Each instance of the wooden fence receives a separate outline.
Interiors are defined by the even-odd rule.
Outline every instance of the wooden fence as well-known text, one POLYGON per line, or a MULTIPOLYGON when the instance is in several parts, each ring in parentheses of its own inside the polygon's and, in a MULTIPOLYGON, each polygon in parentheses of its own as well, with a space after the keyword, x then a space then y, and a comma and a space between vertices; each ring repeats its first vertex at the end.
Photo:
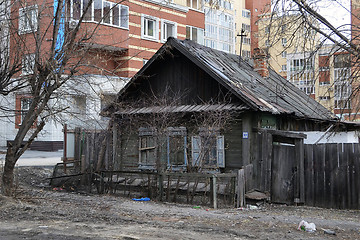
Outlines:
MULTIPOLYGON (((304 170, 304 183, 305 205, 330 208, 353 209, 360 209, 360 144, 317 144, 315 145, 304 145, 304 149, 300 151, 304 154, 303 168, 304 170)), ((99 172, 95 169, 101 169, 101 172, 114 172, 119 169, 120 162, 114 150, 115 146, 112 139, 113 135, 111 132, 100 131, 88 131, 77 129, 75 131, 75 161, 79 162, 79 173, 90 175, 94 172, 99 172), (101 153, 101 149, 105 145, 105 152, 101 153)), ((180 184, 187 183, 189 177, 188 173, 176 173, 182 176, 170 173, 165 176, 156 176, 156 179, 163 177, 163 181, 155 180, 150 183, 155 184, 163 200, 167 200, 172 199, 176 201, 179 199, 178 193, 182 192, 186 194, 186 198, 189 198, 189 192, 196 181, 191 180, 191 184, 183 185, 187 187, 186 192, 180 184)), ((265 182, 270 186, 276 184, 274 174, 281 175, 275 177, 283 179, 290 174, 286 171, 275 171, 276 166, 273 154, 270 154, 268 161, 272 162, 270 173, 271 178, 267 178, 265 175, 257 174, 258 168, 246 169, 254 164, 245 167, 245 172, 246 190, 250 190, 249 187, 253 186, 255 182, 265 182)), ((199 189, 193 191, 194 196, 201 194, 209 197, 205 201, 212 201, 211 184, 212 178, 204 175, 201 186, 204 184, 206 191, 199 191, 199 189)), ((242 198, 235 199, 235 195, 242 195, 238 191, 241 181, 233 185, 235 178, 224 185, 234 189, 224 195, 232 201, 238 200, 236 206, 243 205, 238 203, 242 198)), ((299 170, 296 164, 288 164, 291 168, 290 170, 295 176, 299 170)), ((284 161, 293 161, 291 154, 285 154, 287 159, 279 159, 278 163, 284 163, 284 161)), ((150 188, 146 185, 147 181, 143 180, 145 188, 150 188)), ((296 182, 292 182, 292 187, 296 187, 296 182)), ((288 198, 294 200, 294 194, 288 198)), ((287 190, 284 188, 280 194, 287 190)), ((268 144, 273 147, 271 141, 268 144)), ((107 186, 111 186, 111 180, 107 186)), ((131 188, 131 184, 126 187, 131 188)), ((294 177, 288 177, 290 180, 294 177)), ((222 193, 218 191, 218 195, 222 193)), ((204 205, 209 205, 209 202, 204 205)))
POLYGON ((168 202, 178 202, 199 205, 209 206, 214 208, 221 207, 234 207, 237 202, 236 196, 240 194, 236 190, 237 173, 217 173, 213 174, 209 173, 182 173, 166 172, 162 173, 141 171, 102 171, 93 175, 93 182, 97 187, 98 193, 107 193, 118 194, 132 198, 146 197, 168 202))
POLYGON ((304 149, 305 190, 305 205, 330 208, 353 209, 360 209, 360 144, 326 144, 304 145, 304 149))

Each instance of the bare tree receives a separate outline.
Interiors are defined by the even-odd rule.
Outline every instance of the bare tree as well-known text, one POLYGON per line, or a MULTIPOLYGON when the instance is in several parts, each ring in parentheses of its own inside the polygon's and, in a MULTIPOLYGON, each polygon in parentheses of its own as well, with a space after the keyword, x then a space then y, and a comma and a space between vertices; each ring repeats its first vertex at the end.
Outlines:
MULTIPOLYGON (((7 116, 13 115, 20 120, 17 124, 18 130, 15 137, 7 149, 2 180, 2 193, 9 196, 13 194, 13 174, 15 165, 20 156, 24 153, 38 136, 50 118, 58 120, 62 117, 60 113, 73 110, 65 100, 70 96, 78 97, 82 87, 87 83, 92 89, 99 86, 93 86, 90 78, 85 75, 91 69, 102 67, 95 63, 103 61, 101 54, 94 54, 92 38, 99 37, 97 32, 99 24, 86 25, 82 27, 88 11, 92 4, 91 0, 83 6, 77 20, 70 27, 68 24, 70 12, 69 1, 62 0, 37 2, 0 0, 0 17, 7 21, 1 21, 1 27, 0 52, 0 94, 5 95, 21 89, 26 95, 27 110, 20 112, 2 105, 3 110, 7 116)), ((78 108, 76 113, 82 112, 78 108)), ((95 50, 102 51, 99 47, 95 50)), ((103 73, 107 69, 101 69, 103 73)))
POLYGON ((112 120, 113 124, 120 124, 120 131, 124 138, 126 147, 132 155, 138 151, 139 156, 138 167, 142 169, 155 170, 159 172, 168 170, 201 172, 211 168, 213 170, 218 169, 218 157, 222 157, 222 163, 224 163, 224 139, 222 135, 223 131, 228 127, 229 122, 234 119, 233 110, 226 97, 224 97, 197 105, 184 105, 182 99, 187 97, 187 92, 173 92, 170 87, 166 86, 160 96, 152 92, 142 95, 141 100, 122 101, 118 102, 113 106, 116 112, 112 120), (134 134, 138 137, 138 141, 129 141, 129 137, 133 136, 134 134), (220 143, 222 152, 218 153, 218 146, 220 143), (133 144, 128 146, 128 143, 133 144))
MULTIPOLYGON (((266 34, 262 35, 263 39, 273 59, 284 53, 283 57, 292 52, 302 53, 304 61, 303 68, 296 72, 298 78, 302 79, 310 75, 311 79, 307 93, 310 95, 314 94, 315 80, 321 78, 324 73, 325 67, 321 66, 321 61, 329 61, 324 65, 334 67, 338 61, 342 61, 343 65, 335 75, 339 78, 330 84, 325 84, 317 90, 318 100, 334 111, 334 106, 337 112, 341 115, 348 113, 347 119, 355 119, 359 108, 358 103, 358 90, 359 92, 358 75, 359 67, 358 26, 359 12, 354 0, 351 7, 345 5, 344 1, 339 0, 335 1, 322 1, 314 0, 310 1, 300 0, 287 1, 281 0, 276 0, 272 2, 272 11, 263 15, 263 19, 258 20, 262 23, 262 29, 266 34), (334 9, 334 7, 340 8, 347 12, 351 15, 353 22, 336 26, 332 24, 328 17, 319 13, 321 9, 334 9), (281 43, 285 46, 280 49, 276 44, 281 43), (307 69, 311 65, 312 73, 307 69), (350 104, 353 112, 349 113, 350 104), (337 55, 350 56, 342 58, 337 55), (318 56, 329 56, 325 59, 318 56), (285 38, 287 42, 282 42, 285 38), (332 104, 326 103, 332 101, 332 104), (277 53, 274 49, 278 49, 277 53)), ((287 71, 281 73, 291 81, 289 71, 293 69, 285 69, 293 66, 289 65, 281 69, 287 71)), ((273 62, 274 65, 282 60, 273 62)), ((280 71, 282 66, 274 66, 280 68, 280 71)))

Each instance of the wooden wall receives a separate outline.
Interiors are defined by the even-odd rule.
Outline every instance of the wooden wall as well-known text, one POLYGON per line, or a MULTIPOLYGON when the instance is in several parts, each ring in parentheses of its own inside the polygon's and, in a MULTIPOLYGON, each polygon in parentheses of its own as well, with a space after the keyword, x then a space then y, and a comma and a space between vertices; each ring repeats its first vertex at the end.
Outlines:
MULTIPOLYGON (((136 79, 134 84, 127 90, 128 95, 124 96, 124 101, 136 101, 139 99, 146 99, 153 98, 155 94, 158 97, 163 97, 165 89, 168 87, 172 90, 166 93, 166 97, 171 98, 174 96, 181 96, 181 104, 203 104, 212 101, 224 100, 225 97, 227 102, 237 99, 224 87, 212 78, 204 71, 188 59, 174 51, 174 54, 168 55, 158 61, 153 63, 152 71, 147 71, 141 76, 136 79), (166 68, 163 68, 164 64, 166 64, 166 68)), ((154 103, 147 102, 148 106, 154 103)))

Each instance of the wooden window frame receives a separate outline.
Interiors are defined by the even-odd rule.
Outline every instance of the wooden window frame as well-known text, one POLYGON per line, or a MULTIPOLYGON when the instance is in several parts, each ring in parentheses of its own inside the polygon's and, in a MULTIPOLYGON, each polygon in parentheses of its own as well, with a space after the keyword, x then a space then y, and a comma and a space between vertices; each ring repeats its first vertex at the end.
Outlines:
POLYGON ((220 132, 216 131, 204 132, 206 131, 200 131, 200 135, 192 136, 191 142, 192 150, 192 165, 196 167, 213 168, 225 168, 225 150, 224 146, 225 144, 225 139, 223 135, 220 135, 220 132), (216 144, 216 164, 203 163, 200 167, 199 159, 202 154, 205 154, 210 156, 211 152, 211 150, 207 149, 209 147, 210 143, 204 143, 204 138, 209 138, 207 137, 215 138, 216 144), (206 144, 206 149, 202 147, 206 144), (207 152, 203 153, 205 152, 203 151, 209 151, 207 152))

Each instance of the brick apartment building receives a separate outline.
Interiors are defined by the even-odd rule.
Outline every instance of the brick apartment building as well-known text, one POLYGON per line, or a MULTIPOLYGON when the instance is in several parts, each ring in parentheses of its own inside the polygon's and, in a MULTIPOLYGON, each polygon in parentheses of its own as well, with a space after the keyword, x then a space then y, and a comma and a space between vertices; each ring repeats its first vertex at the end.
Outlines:
MULTIPOLYGON (((188 38, 203 44, 204 20, 204 15, 201 4, 195 0, 180 3, 151 0, 134 0, 116 1, 94 0, 85 13, 89 0, 76 0, 66 1, 65 7, 61 9, 63 14, 55 42, 53 34, 50 30, 54 15, 61 1, 40 1, 35 0, 15 3, 2 2, 0 17, 9 24, 2 25, 7 31, 6 37, 2 30, 1 45, 2 49, 8 49, 7 53, 10 59, 21 58, 22 68, 16 77, 28 77, 32 75, 35 67, 48 56, 51 44, 61 45, 64 38, 68 37, 77 27, 80 18, 84 14, 77 39, 77 44, 72 55, 74 64, 81 58, 81 64, 73 78, 84 78, 81 84, 77 83, 77 91, 70 92, 67 96, 51 102, 68 107, 70 115, 62 114, 60 123, 53 118, 48 121, 43 131, 37 138, 37 142, 50 149, 62 143, 62 124, 68 123, 70 127, 81 126, 86 126, 90 128, 100 128, 105 126, 105 121, 98 114, 103 106, 114 96, 130 77, 134 75, 170 36, 182 39, 188 38)), ((7 96, 1 96, 0 104, 14 110, 12 114, 4 113, 5 118, 0 118, 0 146, 4 146, 8 140, 13 139, 28 109, 32 99, 24 88, 7 96)))

